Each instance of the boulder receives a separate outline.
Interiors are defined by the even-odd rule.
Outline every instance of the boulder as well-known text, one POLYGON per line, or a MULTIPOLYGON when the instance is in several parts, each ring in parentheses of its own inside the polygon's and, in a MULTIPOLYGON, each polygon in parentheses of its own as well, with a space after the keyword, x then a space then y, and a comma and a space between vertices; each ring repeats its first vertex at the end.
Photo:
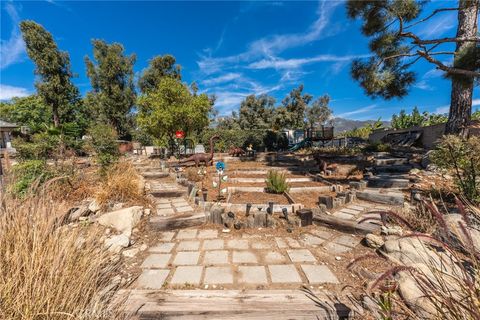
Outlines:
POLYGON ((116 253, 120 252, 123 248, 127 248, 130 244, 130 238, 128 235, 124 234, 119 234, 121 235, 116 235, 109 238, 105 240, 105 245, 108 249, 110 251, 116 253))
POLYGON ((382 237, 374 234, 367 234, 365 238, 365 244, 369 247, 375 249, 382 247, 384 243, 384 241, 382 237))
POLYGON ((141 218, 143 214, 143 206, 134 206, 132 207, 126 208, 106 213, 99 217, 97 220, 98 223, 106 227, 110 227, 120 232, 130 236, 133 228, 137 225, 141 218))
POLYGON ((449 214, 444 216, 444 219, 450 232, 461 245, 463 247, 467 250, 473 245, 478 250, 480 247, 480 231, 476 229, 467 226, 464 220, 462 215, 458 214, 449 214), (461 225, 467 233, 467 234, 463 231, 461 225))
POLYGON ((402 236, 403 234, 403 229, 399 226, 392 226, 388 227, 386 226, 382 226, 381 229, 381 233, 385 235, 395 235, 402 236))

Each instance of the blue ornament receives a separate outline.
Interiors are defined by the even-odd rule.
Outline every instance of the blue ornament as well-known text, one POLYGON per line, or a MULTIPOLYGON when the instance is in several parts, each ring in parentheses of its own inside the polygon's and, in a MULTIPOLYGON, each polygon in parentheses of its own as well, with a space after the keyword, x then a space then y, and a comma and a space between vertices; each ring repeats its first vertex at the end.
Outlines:
POLYGON ((216 163, 216 170, 219 171, 224 171, 226 167, 225 163, 221 161, 220 161, 216 163))

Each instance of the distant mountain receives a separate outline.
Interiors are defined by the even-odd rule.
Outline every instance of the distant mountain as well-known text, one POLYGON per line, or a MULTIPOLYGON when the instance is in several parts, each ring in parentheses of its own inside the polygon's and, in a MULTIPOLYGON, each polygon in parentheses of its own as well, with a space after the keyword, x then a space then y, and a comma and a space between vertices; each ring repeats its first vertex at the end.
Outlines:
MULTIPOLYGON (((335 134, 361 127, 371 123, 375 123, 377 121, 375 120, 354 120, 342 118, 333 118, 333 122, 335 134)), ((382 121, 384 127, 389 127, 390 125, 390 121, 382 121)))

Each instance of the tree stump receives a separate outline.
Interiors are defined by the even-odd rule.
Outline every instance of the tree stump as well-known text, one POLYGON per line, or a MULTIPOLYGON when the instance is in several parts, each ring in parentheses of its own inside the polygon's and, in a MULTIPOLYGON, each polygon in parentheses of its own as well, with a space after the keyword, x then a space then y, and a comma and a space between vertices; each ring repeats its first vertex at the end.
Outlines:
POLYGON ((265 212, 256 212, 254 216, 254 227, 258 228, 261 227, 266 227, 267 225, 267 213, 265 212))
POLYGON ((214 207, 210 210, 209 221, 215 224, 219 224, 221 225, 223 224, 223 220, 222 215, 225 209, 217 207, 214 207))

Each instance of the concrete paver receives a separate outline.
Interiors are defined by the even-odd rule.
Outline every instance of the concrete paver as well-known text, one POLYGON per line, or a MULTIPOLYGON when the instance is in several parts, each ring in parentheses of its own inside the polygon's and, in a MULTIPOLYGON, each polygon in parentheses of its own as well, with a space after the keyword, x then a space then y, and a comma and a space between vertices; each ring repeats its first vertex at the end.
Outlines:
POLYGON ((318 261, 316 259, 308 249, 297 249, 295 250, 287 250, 287 253, 290 258, 291 262, 314 262, 318 261))
POLYGON ((232 271, 230 267, 206 267, 205 272, 204 283, 207 284, 233 284, 233 275, 232 271))
POLYGON ((143 271, 137 280, 137 287, 141 289, 161 289, 165 283, 165 281, 169 274, 170 270, 160 270, 154 269, 156 270, 143 270, 143 271))
POLYGON ((335 284, 339 282, 336 276, 332 272, 326 265, 300 265, 307 278, 310 284, 333 283, 335 284))
POLYGON ((235 263, 256 263, 258 262, 257 258, 253 252, 249 251, 233 251, 232 256, 232 262, 235 263))
POLYGON ((191 251, 193 252, 187 252, 181 251, 183 252, 177 252, 177 253, 173 261, 173 264, 178 265, 195 265, 197 264, 199 259, 199 255, 200 255, 198 251, 197 252, 191 251))
POLYGON ((240 283, 257 284, 266 284, 268 283, 265 268, 264 266, 240 266, 238 267, 239 275, 238 282, 240 283))
POLYGON ((170 254, 150 254, 144 261, 141 266, 143 268, 164 268, 167 266, 170 259, 172 255, 170 254))
POLYGON ((179 266, 176 268, 170 283, 173 284, 179 284, 186 285, 184 284, 196 285, 200 284, 203 268, 203 266, 179 266))
POLYGON ((228 251, 224 250, 216 250, 214 251, 206 251, 204 255, 204 262, 203 260, 204 265, 211 265, 209 264, 215 265, 224 264, 228 264, 228 251))
POLYGON ((300 283, 302 282, 301 278, 296 269, 294 265, 269 265, 268 267, 270 274, 272 283, 300 283))

